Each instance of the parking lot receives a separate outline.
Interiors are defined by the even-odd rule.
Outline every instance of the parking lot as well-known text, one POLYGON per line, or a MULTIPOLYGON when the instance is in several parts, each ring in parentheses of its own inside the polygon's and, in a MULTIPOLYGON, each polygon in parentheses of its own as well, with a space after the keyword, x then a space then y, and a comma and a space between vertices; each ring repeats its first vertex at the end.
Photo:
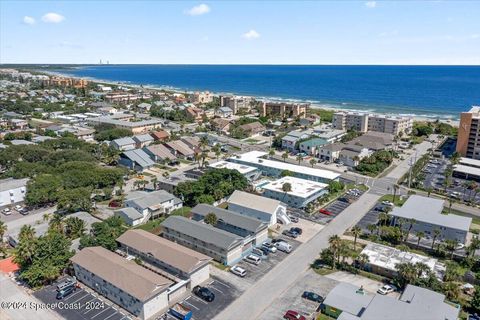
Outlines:
POLYGON ((303 291, 308 291, 313 292, 324 298, 338 283, 338 281, 320 275, 309 269, 304 276, 291 287, 274 300, 272 304, 267 308, 259 318, 263 320, 273 320, 282 319, 287 310, 293 310, 298 312, 310 320, 316 312, 320 304, 319 303, 310 301, 302 298, 303 291))
MULTIPOLYGON (((240 295, 241 291, 237 289, 234 285, 218 278, 212 275, 211 281, 206 285, 215 295, 214 301, 210 302, 205 301, 193 294, 184 300, 181 304, 188 308, 190 308, 193 314, 193 319, 199 320, 206 319, 212 319, 222 310, 240 295)), ((176 318, 168 314, 168 319, 176 319, 176 318)))
MULTIPOLYGON (((307 213, 303 210, 292 208, 287 209, 289 215, 291 215, 305 219, 316 223, 325 224, 329 223, 332 220, 339 214, 348 207, 351 203, 343 201, 337 199, 332 202, 322 209, 326 210, 331 214, 329 215, 322 213, 317 210, 314 213, 310 214, 307 213)), ((346 193, 338 198, 345 198, 352 202, 357 200, 364 192, 359 190, 358 195, 350 195, 346 193)))
MULTIPOLYGON (((96 293, 91 293, 85 289, 79 288, 74 292, 61 300, 56 300, 56 284, 57 283, 44 287, 45 288, 34 293, 34 296, 41 301, 48 304, 61 302, 67 307, 71 306, 72 307, 78 305, 79 307, 75 309, 70 309, 66 308, 62 309, 58 308, 53 311, 55 311, 64 318, 70 320, 121 320, 132 319, 133 317, 127 314, 125 311, 119 310, 118 306, 114 305, 106 299, 97 295, 96 293)), ((60 283, 63 279, 59 281, 60 283)))

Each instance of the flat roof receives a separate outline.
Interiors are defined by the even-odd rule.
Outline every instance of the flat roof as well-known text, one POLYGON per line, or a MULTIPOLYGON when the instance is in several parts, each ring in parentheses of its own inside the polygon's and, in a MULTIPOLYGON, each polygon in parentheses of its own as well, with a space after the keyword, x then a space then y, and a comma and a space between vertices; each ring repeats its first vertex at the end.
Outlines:
POLYGON ((222 160, 215 163, 209 164, 209 168, 224 169, 237 170, 240 174, 245 174, 258 170, 257 168, 249 166, 242 164, 235 163, 222 160))
POLYGON ((287 194, 294 196, 303 198, 307 198, 313 195, 318 192, 323 190, 329 186, 324 183, 316 182, 309 180, 298 178, 290 176, 287 176, 269 183, 261 187, 263 189, 281 193, 285 193, 282 188, 285 183, 291 183, 291 191, 287 192, 287 194))
POLYGON ((162 226, 174 230, 178 233, 188 235, 188 236, 206 243, 212 244, 227 251, 243 244, 243 238, 236 235, 216 228, 210 225, 192 220, 181 216, 171 216, 162 223, 162 226))
POLYGON ((459 172, 470 175, 475 176, 480 176, 480 168, 478 168, 470 166, 458 164, 454 166, 454 171, 459 172))
POLYGON ((326 297, 323 303, 324 304, 351 314, 357 316, 359 315, 361 311, 365 309, 373 299, 374 295, 370 294, 365 291, 361 292, 359 288, 349 283, 341 282, 330 291, 326 297))
POLYGON ((361 254, 366 254, 369 258, 369 263, 392 271, 397 271, 397 264, 406 263, 410 263, 414 264, 418 263, 422 263, 428 266, 439 278, 443 277, 445 270, 445 265, 439 263, 437 259, 409 252, 402 251, 395 248, 375 243, 370 243, 362 250, 361 254))
POLYGON ((341 175, 332 171, 301 166, 284 162, 270 160, 261 158, 262 157, 267 155, 267 152, 255 151, 252 151, 238 155, 238 157, 234 157, 230 158, 234 161, 239 160, 249 163, 277 169, 280 170, 288 170, 296 173, 305 174, 321 178, 332 180, 336 179, 341 175))
POLYGON ((249 193, 243 191, 235 190, 232 194, 227 201, 230 204, 234 204, 242 207, 251 208, 258 211, 265 212, 270 213, 268 214, 273 214, 277 211, 279 206, 281 206, 281 202, 277 200, 272 199, 258 195, 249 193))
POLYGON ((205 255, 166 239, 140 229, 134 229, 126 231, 117 240, 119 243, 135 249, 139 251, 153 256, 154 258, 186 273, 190 273, 208 264, 211 258, 205 255))
POLYGON ((452 214, 443 214, 444 202, 443 200, 435 199, 429 197, 425 197, 417 195, 411 195, 403 205, 402 207, 396 207, 389 213, 393 216, 409 219, 414 219, 417 221, 424 222, 468 232, 471 224, 472 218, 470 218, 452 214))
POLYGON ((159 119, 151 119, 139 121, 132 122, 130 121, 119 120, 113 119, 110 117, 98 117, 94 118, 91 118, 85 119, 89 122, 96 123, 106 123, 114 125, 123 126, 133 128, 152 125, 161 124, 161 120, 159 119))
POLYGON ((158 294, 164 291, 174 283, 172 281, 141 266, 135 262, 124 258, 119 255, 108 250, 102 247, 88 247, 83 249, 71 258, 71 261, 118 288, 122 290, 141 301, 146 301, 158 294))
POLYGON ((469 158, 461 157, 459 160, 459 164, 468 166, 473 167, 475 167, 480 168, 480 160, 469 158))

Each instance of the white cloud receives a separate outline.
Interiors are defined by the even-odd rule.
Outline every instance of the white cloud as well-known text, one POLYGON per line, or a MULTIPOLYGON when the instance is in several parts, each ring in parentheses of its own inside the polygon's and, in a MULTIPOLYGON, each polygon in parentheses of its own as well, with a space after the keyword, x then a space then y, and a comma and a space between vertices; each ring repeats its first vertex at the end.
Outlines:
POLYGON ((260 36, 260 35, 257 31, 252 29, 242 35, 242 37, 248 40, 255 39, 259 38, 260 36))
POLYGON ((34 18, 29 16, 24 16, 23 21, 23 23, 31 25, 35 24, 35 22, 36 22, 34 18))
POLYGON ((210 12, 211 10, 209 6, 205 4, 201 4, 197 6, 195 6, 193 7, 188 10, 185 11, 185 14, 192 16, 197 16, 205 14, 210 12))
POLYGON ((59 23, 65 20, 65 17, 59 14, 51 12, 52 13, 48 13, 42 16, 42 21, 46 23, 59 23))
POLYGON ((367 1, 366 3, 365 1, 365 6, 368 8, 375 8, 377 4, 376 1, 367 1))

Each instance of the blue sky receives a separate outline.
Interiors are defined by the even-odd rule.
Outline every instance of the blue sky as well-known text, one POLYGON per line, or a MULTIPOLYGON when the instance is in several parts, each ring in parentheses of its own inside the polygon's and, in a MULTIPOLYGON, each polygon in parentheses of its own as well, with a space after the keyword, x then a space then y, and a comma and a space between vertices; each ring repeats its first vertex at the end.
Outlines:
POLYGON ((207 64, 455 64, 480 64, 480 2, 474 1, 264 1, 215 1, 207 2, 171 1, 10 1, 0 0, 0 63, 97 63, 101 59, 110 63, 207 64))

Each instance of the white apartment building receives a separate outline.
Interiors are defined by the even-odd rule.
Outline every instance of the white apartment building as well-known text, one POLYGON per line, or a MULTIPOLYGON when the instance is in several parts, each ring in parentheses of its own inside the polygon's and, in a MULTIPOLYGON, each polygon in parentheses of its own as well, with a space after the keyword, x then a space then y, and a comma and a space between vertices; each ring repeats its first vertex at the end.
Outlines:
POLYGON ((336 112, 333 116, 332 124, 334 129, 343 130, 353 130, 361 132, 374 131, 388 133, 395 135, 397 135, 401 132, 408 133, 412 130, 413 124, 413 118, 409 117, 397 117, 382 115, 371 114, 352 112, 336 112))

